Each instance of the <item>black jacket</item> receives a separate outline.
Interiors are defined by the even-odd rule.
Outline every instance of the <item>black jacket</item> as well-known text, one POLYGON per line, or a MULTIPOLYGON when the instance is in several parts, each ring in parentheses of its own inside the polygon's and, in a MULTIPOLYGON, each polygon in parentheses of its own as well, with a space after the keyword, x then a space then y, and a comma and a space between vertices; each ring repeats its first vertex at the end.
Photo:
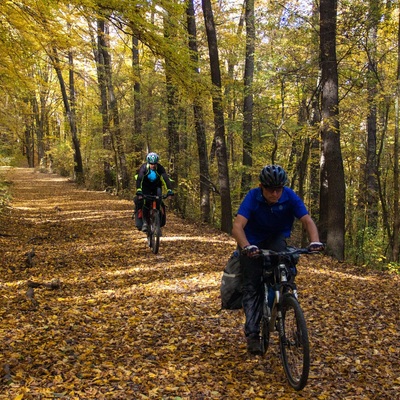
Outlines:
POLYGON ((149 181, 148 176, 151 170, 149 164, 145 163, 141 165, 138 171, 136 182, 136 189, 142 189, 143 193, 149 194, 154 191, 159 187, 162 187, 164 181, 167 189, 172 190, 172 184, 167 174, 165 168, 161 164, 157 163, 154 172, 156 173, 156 177, 154 181, 149 181))

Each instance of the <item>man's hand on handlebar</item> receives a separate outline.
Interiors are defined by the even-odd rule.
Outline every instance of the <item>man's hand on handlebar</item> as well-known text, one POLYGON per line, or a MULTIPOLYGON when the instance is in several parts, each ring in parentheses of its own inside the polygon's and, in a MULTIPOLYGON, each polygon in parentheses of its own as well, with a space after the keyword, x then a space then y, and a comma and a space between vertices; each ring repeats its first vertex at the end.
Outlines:
POLYGON ((243 248, 243 254, 244 254, 251 258, 256 257, 258 257, 260 254, 260 250, 257 246, 253 245, 248 245, 243 248))
POLYGON ((323 251, 325 247, 323 243, 319 242, 311 242, 308 247, 308 250, 311 252, 318 252, 323 251))

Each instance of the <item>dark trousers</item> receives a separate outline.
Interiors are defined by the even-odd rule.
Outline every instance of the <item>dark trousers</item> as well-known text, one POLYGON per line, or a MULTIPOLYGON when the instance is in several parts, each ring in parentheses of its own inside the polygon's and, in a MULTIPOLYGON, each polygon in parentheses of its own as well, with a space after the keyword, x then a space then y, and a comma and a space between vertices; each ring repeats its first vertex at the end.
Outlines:
MULTIPOLYGON (((262 314, 262 310, 264 295, 264 289, 262 281, 263 269, 263 261, 261 257, 257 258, 251 258, 245 255, 240 255, 240 261, 242 266, 243 276, 243 300, 242 302, 246 318, 245 325, 245 331, 246 337, 259 335, 260 325, 262 314)), ((275 251, 284 251, 287 246, 285 238, 281 235, 272 239, 259 243, 258 247, 262 249, 267 249, 275 251)))

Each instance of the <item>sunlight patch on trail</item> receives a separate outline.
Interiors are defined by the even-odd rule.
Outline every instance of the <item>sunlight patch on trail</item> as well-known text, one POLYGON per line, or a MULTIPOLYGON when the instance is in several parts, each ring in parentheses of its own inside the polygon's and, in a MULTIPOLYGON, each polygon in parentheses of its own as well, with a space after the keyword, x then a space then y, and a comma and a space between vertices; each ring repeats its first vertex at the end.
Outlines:
POLYGON ((179 240, 188 241, 193 240, 201 242, 214 243, 231 244, 225 240, 219 240, 214 238, 201 236, 189 236, 191 235, 185 236, 181 236, 167 235, 169 236, 164 236, 160 239, 163 241, 174 241, 179 240))
POLYGON ((375 277, 370 275, 368 276, 363 276, 357 275, 354 273, 347 273, 338 271, 330 270, 324 270, 312 268, 307 267, 307 272, 311 271, 317 274, 328 275, 330 279, 332 276, 336 276, 340 279, 345 279, 343 278, 371 282, 379 280, 379 277, 375 277))
MULTIPOLYGON (((140 264, 140 265, 130 268, 119 269, 114 271, 105 271, 105 275, 110 276, 115 276, 126 275, 132 273, 155 272, 160 271, 160 266, 156 265, 146 265, 140 264)), ((175 269, 179 269, 179 267, 184 266, 197 266, 195 265, 201 266, 203 262, 196 262, 190 261, 192 262, 182 262, 180 263, 174 262, 173 267, 175 269)), ((160 275, 160 279, 162 279, 162 275, 160 275)))

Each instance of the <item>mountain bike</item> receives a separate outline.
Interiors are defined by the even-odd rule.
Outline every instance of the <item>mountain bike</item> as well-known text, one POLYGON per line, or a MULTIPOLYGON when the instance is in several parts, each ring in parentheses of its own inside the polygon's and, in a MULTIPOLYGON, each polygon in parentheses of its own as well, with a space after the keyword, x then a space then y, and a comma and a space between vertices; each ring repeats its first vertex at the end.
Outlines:
POLYGON ((161 206, 162 200, 167 198, 170 194, 161 195, 161 193, 158 195, 151 195, 143 194, 143 199, 148 201, 144 203, 143 207, 150 206, 149 209, 147 223, 148 223, 147 238, 147 243, 150 248, 154 254, 157 254, 159 250, 160 238, 162 233, 161 228, 161 224, 162 218, 164 211, 161 206))
POLYGON ((260 330, 262 353, 265 354, 269 346, 270 332, 278 331, 279 336, 280 357, 283 364, 285 374, 291 386, 298 391, 304 388, 307 383, 310 366, 310 350, 308 334, 305 318, 297 297, 297 288, 295 282, 297 257, 301 254, 315 253, 303 248, 290 248, 286 251, 274 252, 270 250, 260 250, 260 255, 264 261, 263 275, 264 291, 263 315, 262 316, 260 330))

